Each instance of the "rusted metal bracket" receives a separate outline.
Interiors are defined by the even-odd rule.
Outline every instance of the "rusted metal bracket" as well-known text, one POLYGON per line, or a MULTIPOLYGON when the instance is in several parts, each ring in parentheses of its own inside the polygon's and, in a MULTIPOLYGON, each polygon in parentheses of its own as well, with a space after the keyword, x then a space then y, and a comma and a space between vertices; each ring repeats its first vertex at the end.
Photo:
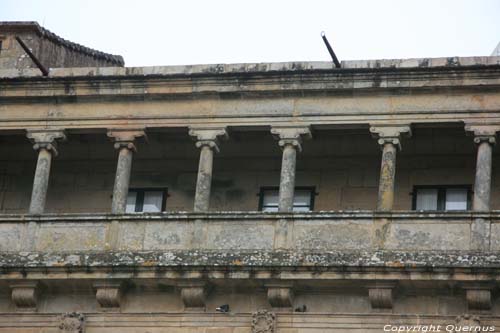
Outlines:
POLYGON ((15 38, 16 40, 27 54, 40 70, 42 72, 43 76, 48 76, 49 72, 48 70, 36 57, 27 46, 21 39, 20 37, 16 36, 15 38))
POLYGON ((336 68, 341 68, 341 65, 329 42, 324 31, 322 33, 321 31, 321 36, 331 56, 336 68))

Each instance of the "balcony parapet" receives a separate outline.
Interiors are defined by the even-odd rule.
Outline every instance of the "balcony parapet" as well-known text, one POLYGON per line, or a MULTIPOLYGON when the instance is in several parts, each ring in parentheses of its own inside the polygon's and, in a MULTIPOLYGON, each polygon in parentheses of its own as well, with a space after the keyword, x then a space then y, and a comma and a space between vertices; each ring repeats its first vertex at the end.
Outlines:
POLYGON ((367 211, 344 211, 328 212, 301 213, 223 212, 197 213, 186 212, 151 214, 56 214, 34 215, 0 215, 0 252, 62 252, 129 251, 208 250, 212 251, 245 250, 273 251, 278 249, 302 251, 375 250, 404 251, 476 251, 472 245, 473 237, 472 224, 475 219, 480 218, 488 224, 490 232, 484 235, 485 251, 500 251, 500 211, 478 212, 449 212, 445 213, 405 211, 379 212, 367 211), (277 228, 283 228, 283 224, 289 236, 284 244, 276 246, 277 228), (385 221, 382 235, 379 226, 379 220, 385 221))

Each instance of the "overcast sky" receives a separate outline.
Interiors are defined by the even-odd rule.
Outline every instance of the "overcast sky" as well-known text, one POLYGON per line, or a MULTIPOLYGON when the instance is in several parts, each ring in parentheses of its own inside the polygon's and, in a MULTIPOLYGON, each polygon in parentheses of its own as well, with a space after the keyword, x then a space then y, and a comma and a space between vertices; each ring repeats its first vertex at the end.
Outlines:
POLYGON ((453 56, 471 56, 490 55, 500 40, 500 0, 329 0, 284 1, 190 0, 175 1, 133 0, 0 0, 0 20, 24 20, 37 21, 46 28, 66 39, 103 51, 124 56, 127 66, 175 65, 184 64, 293 61, 329 61, 330 57, 319 34, 324 30, 340 60, 453 56))

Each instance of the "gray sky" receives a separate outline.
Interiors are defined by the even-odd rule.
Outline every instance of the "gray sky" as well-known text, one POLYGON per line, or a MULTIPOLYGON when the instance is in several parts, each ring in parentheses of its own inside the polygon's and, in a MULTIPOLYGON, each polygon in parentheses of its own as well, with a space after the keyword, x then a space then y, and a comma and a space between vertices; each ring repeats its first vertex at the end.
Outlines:
POLYGON ((312 0, 265 1, 207 0, 160 1, 148 0, 0 0, 0 20, 34 20, 64 38, 99 50, 124 56, 127 66, 175 65, 182 64, 331 60, 319 34, 324 30, 340 60, 366 59, 490 55, 500 39, 500 0, 494 0, 332 0, 328 1, 312 0))

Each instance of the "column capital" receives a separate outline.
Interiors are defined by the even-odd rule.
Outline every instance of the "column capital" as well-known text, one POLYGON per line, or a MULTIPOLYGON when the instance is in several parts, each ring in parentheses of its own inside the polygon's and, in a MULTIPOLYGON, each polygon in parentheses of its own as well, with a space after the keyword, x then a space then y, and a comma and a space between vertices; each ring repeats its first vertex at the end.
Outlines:
POLYGON ((137 151, 136 147, 134 143, 136 138, 143 137, 147 138, 144 128, 136 128, 134 129, 108 129, 107 136, 111 138, 114 142, 114 148, 117 149, 123 148, 127 148, 135 152, 137 151))
POLYGON ((500 129, 500 125, 473 124, 465 124, 465 130, 467 134, 474 136, 474 141, 477 145, 482 142, 487 142, 493 145, 496 143, 496 134, 500 129))
POLYGON ((401 137, 411 137, 411 127, 409 124, 405 125, 393 125, 377 124, 370 126, 370 132, 374 138, 378 139, 378 144, 382 146, 387 143, 390 143, 396 146, 401 150, 401 137))
POLYGON ((214 150, 218 153, 220 151, 219 146, 220 140, 228 140, 228 135, 226 127, 189 127, 189 135, 193 137, 196 141, 196 147, 200 148, 204 146, 207 146, 214 150))
POLYGON ((311 139, 312 137, 311 131, 309 126, 272 126, 271 130, 271 134, 279 141, 279 146, 283 148, 284 146, 289 144, 297 148, 300 153, 302 150, 302 141, 307 139, 311 139))
POLYGON ((27 138, 33 143, 33 147, 35 150, 46 149, 52 152, 53 155, 56 156, 58 155, 57 146, 57 139, 62 141, 66 140, 66 136, 64 130, 60 129, 35 129, 33 130, 27 130, 27 138))

